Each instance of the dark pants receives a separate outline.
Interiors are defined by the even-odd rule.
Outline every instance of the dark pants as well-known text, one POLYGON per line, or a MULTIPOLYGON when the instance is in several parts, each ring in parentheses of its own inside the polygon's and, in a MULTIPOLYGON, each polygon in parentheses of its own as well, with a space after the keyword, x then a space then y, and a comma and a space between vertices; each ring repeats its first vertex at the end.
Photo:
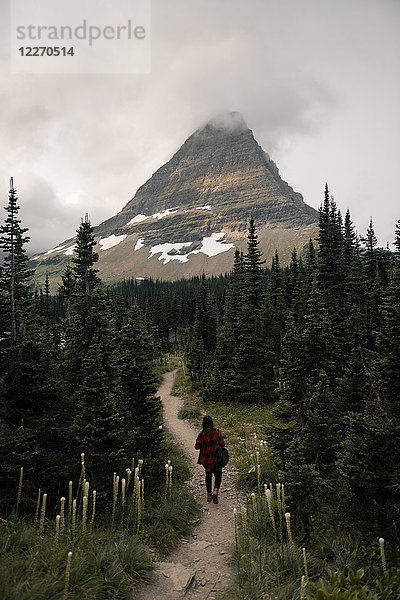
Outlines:
POLYGON ((222 467, 221 469, 217 471, 215 465, 213 465, 212 470, 208 471, 206 471, 206 477, 205 479, 207 492, 211 493, 212 489, 212 474, 214 474, 215 478, 215 483, 214 488, 218 489, 219 491, 220 487, 222 478, 222 467))

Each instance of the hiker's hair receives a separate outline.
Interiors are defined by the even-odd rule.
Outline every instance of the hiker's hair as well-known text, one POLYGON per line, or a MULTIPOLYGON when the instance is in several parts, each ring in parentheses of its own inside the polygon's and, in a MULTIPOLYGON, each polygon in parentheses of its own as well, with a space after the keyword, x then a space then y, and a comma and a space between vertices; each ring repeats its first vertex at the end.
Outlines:
POLYGON ((205 431, 210 428, 213 428, 213 420, 211 416, 204 416, 203 419, 203 431, 205 431))

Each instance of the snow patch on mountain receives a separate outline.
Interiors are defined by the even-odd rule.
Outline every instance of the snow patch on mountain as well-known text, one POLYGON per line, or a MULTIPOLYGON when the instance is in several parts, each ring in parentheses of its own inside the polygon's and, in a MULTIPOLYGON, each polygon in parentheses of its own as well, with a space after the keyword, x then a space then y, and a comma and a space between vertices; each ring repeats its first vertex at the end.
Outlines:
POLYGON ((178 251, 187 246, 191 246, 192 242, 186 242, 184 243, 169 243, 159 244, 151 247, 149 257, 147 258, 152 258, 155 254, 161 253, 157 260, 163 261, 165 265, 172 260, 178 260, 183 263, 188 261, 189 254, 168 254, 172 251, 178 251))
POLYGON ((136 243, 135 248, 134 246, 134 251, 136 251, 143 247, 144 245, 144 238, 139 238, 136 243))
POLYGON ((48 255, 54 252, 58 252, 65 248, 66 246, 66 244, 62 244, 64 245, 58 246, 48 251, 44 254, 44 256, 48 255))
POLYGON ((114 233, 106 238, 101 239, 100 238, 99 243, 101 247, 101 251, 104 251, 122 242, 127 236, 126 234, 123 234, 119 236, 115 236, 114 233))
POLYGON ((154 219, 160 219, 173 214, 177 212, 177 209, 167 209, 163 211, 158 213, 153 214, 152 217, 154 219))
POLYGON ((211 236, 203 238, 201 248, 193 251, 189 254, 194 254, 203 253, 210 257, 215 256, 219 254, 227 251, 231 249, 231 248, 235 248, 234 244, 224 242, 225 232, 211 234, 211 236))
POLYGON ((150 217, 143 214, 139 214, 134 217, 126 224, 127 226, 142 222, 143 221, 150 217))
POLYGON ((173 244, 169 243, 159 244, 152 247, 148 258, 152 258, 156 254, 161 253, 157 260, 164 261, 163 264, 166 264, 172 260, 178 260, 182 263, 186 263, 189 259, 191 255, 202 253, 210 257, 215 256, 236 247, 231 243, 227 243, 223 240, 226 234, 224 231, 219 233, 214 233, 209 236, 202 239, 201 246, 199 249, 193 250, 184 254, 177 254, 181 249, 192 245, 192 242, 176 243, 173 244))
POLYGON ((207 211, 211 210, 211 206, 213 205, 204 205, 206 206, 196 207, 197 210, 207 210, 207 211))
POLYGON ((70 247, 64 252, 63 251, 64 255, 69 256, 73 255, 76 246, 74 245, 70 247))
POLYGON ((64 245, 58 246, 56 247, 50 250, 49 250, 42 255, 38 255, 34 257, 32 257, 32 260, 42 260, 47 256, 53 253, 61 252, 66 246, 66 244, 62 244, 64 245))

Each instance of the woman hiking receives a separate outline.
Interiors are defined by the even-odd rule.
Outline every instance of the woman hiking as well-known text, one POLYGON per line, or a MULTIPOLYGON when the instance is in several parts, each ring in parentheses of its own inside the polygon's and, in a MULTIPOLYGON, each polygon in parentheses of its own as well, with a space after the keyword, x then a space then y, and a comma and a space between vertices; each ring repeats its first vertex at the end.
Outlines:
POLYGON ((218 492, 220 488, 222 476, 222 465, 218 468, 216 464, 216 458, 218 443, 221 447, 225 447, 225 442, 219 429, 214 429, 213 420, 211 416, 205 416, 203 419, 203 428, 198 436, 195 445, 195 449, 200 449, 198 464, 202 464, 205 469, 205 479, 207 494, 207 502, 213 501, 214 504, 218 504, 218 492), (212 494, 212 473, 215 477, 214 491, 212 494))

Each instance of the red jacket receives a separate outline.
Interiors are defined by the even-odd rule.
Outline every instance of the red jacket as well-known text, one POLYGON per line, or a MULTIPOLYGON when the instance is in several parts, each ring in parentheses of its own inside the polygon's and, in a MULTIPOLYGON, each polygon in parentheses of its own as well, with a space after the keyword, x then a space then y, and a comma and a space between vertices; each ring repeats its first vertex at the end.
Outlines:
POLYGON ((200 452, 198 460, 198 464, 202 464, 207 471, 211 471, 214 464, 218 443, 221 447, 225 447, 225 442, 219 429, 211 428, 205 431, 201 431, 198 436, 195 445, 195 449, 200 449, 200 452))

